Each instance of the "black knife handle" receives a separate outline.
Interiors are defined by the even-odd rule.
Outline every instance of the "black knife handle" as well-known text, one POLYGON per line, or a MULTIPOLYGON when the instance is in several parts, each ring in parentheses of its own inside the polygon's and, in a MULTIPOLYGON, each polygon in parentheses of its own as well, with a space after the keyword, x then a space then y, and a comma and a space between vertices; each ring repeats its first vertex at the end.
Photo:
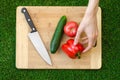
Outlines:
POLYGON ((31 18, 26 8, 22 8, 22 13, 24 14, 27 21, 29 25, 32 30, 31 32, 36 32, 37 31, 35 27, 31 18))

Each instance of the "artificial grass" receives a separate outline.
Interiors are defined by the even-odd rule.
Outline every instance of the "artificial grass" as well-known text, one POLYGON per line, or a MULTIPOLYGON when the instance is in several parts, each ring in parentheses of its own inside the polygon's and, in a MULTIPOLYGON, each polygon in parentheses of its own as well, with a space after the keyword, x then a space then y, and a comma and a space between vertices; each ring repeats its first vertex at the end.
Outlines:
POLYGON ((102 9, 102 68, 99 70, 63 70, 65 69, 59 70, 20 70, 16 69, 15 64, 15 47, 16 23, 16 7, 19 6, 87 6, 88 0, 44 0, 0 0, 0 80, 67 80, 65 79, 70 80, 120 80, 120 46, 119 48, 120 42, 120 36, 119 38, 120 32, 120 10, 119 6, 120 6, 119 0, 100 0, 100 6, 102 9))

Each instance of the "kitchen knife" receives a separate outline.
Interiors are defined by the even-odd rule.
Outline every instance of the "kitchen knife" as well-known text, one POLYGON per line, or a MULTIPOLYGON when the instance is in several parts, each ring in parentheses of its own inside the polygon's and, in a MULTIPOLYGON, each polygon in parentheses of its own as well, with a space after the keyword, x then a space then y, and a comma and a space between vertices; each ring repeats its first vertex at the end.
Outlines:
POLYGON ((31 18, 26 8, 22 8, 22 13, 24 14, 27 21, 29 25, 32 30, 28 35, 29 38, 37 51, 41 56, 43 59, 44 60, 50 65, 52 65, 51 60, 45 47, 43 43, 41 38, 40 37, 38 32, 35 27, 31 18))

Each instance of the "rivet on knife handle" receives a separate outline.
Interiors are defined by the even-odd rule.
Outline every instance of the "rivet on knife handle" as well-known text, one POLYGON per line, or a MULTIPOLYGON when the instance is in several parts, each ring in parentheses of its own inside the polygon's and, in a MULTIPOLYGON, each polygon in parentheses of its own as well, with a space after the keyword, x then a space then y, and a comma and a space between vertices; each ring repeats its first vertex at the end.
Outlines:
POLYGON ((32 30, 31 32, 36 32, 37 31, 35 27, 31 18, 26 8, 22 8, 22 13, 24 14, 27 21, 29 25, 32 30))

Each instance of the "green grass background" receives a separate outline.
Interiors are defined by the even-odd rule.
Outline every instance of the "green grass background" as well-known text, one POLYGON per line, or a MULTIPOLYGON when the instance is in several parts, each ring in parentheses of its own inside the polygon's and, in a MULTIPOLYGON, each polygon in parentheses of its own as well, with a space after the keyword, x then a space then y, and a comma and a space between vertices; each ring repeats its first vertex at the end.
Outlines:
POLYGON ((0 0, 0 80, 67 80, 65 79, 70 80, 120 80, 120 4, 119 0, 100 0, 100 4, 99 5, 102 9, 102 68, 99 70, 63 70, 65 69, 59 70, 46 70, 48 69, 42 70, 20 70, 16 69, 15 64, 15 45, 16 39, 15 41, 16 29, 16 7, 19 6, 87 6, 88 2, 88 0, 0 0))

